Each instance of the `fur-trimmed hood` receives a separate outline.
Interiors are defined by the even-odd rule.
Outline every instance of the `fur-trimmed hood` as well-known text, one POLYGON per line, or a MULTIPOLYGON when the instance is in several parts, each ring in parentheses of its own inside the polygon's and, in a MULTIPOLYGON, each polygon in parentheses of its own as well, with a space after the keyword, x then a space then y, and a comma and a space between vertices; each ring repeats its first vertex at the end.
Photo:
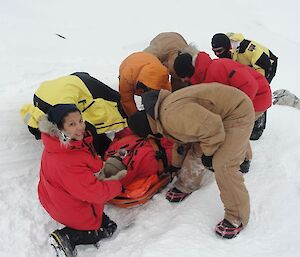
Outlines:
POLYGON ((57 125, 53 123, 48 120, 48 114, 41 116, 38 123, 39 127, 39 130, 43 133, 50 135, 50 136, 58 138, 61 143, 66 145, 70 142, 70 138, 66 137, 66 136, 62 131, 58 129, 57 125))
POLYGON ((197 56, 200 51, 197 49, 195 45, 191 44, 188 45, 188 46, 184 48, 181 52, 183 55, 183 53, 187 53, 191 55, 193 58, 193 59, 197 56))

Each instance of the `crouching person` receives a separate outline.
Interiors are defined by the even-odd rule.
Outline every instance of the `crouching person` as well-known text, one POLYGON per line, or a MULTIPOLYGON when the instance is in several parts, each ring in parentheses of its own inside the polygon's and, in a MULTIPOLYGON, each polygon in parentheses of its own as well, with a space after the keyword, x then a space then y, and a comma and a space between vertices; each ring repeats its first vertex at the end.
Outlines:
MULTIPOLYGON (((208 83, 182 89, 171 94, 164 90, 148 92, 142 96, 145 111, 136 112, 128 121, 129 126, 133 131, 141 136, 145 136, 148 134, 161 134, 166 137, 172 138, 179 143, 184 145, 191 144, 198 155, 202 160, 203 165, 214 170, 216 181, 220 191, 220 196, 224 206, 225 212, 224 219, 216 225, 215 232, 222 237, 227 238, 233 238, 248 224, 250 208, 248 192, 244 183, 243 174, 239 172, 240 164, 244 161, 246 152, 249 145, 249 139, 254 123, 254 109, 251 101, 248 96, 236 88, 230 87, 217 83, 208 83)), ((183 182, 179 191, 186 193, 191 193, 190 188, 185 188, 183 182)), ((188 181, 191 177, 183 176, 180 181, 188 181)), ((196 171, 190 170, 191 174, 196 171)), ((190 167, 190 169, 195 169, 195 167, 190 167)))
POLYGON ((50 241, 56 252, 57 256, 64 256, 71 257, 76 255, 75 245, 86 244, 95 244, 100 240, 111 236, 117 228, 117 224, 111 220, 103 211, 105 203, 118 195, 121 191, 122 186, 118 180, 100 181, 93 175, 102 168, 103 164, 97 155, 92 143, 92 136, 86 129, 80 112, 75 104, 59 104, 50 108, 48 114, 41 117, 39 121, 39 128, 42 133, 41 136, 44 146, 41 162, 40 175, 40 180, 38 186, 38 193, 41 204, 51 217, 56 221, 64 225, 64 228, 53 231, 50 236, 50 241))

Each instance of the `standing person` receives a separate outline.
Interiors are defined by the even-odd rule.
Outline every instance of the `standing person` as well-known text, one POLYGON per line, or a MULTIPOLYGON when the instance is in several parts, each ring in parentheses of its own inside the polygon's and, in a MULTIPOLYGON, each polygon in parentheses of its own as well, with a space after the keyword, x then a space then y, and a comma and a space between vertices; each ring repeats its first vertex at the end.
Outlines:
MULTIPOLYGON (((230 86, 235 87, 247 94, 252 101, 255 111, 256 120, 272 105, 272 93, 268 82, 265 77, 253 69, 247 66, 226 58, 220 59, 211 59, 207 53, 199 51, 194 46, 188 46, 175 60, 174 65, 174 69, 179 77, 193 84, 217 82, 230 86)), ((250 160, 253 158, 249 148, 245 162, 241 167, 241 171, 245 173, 249 170, 250 164, 250 160)))
POLYGON ((100 240, 104 238, 111 237, 117 228, 117 224, 111 220, 103 211, 105 203, 118 195, 121 191, 121 184, 118 180, 100 181, 93 175, 104 165, 97 155, 93 147, 91 134, 85 130, 85 124, 82 119, 79 109, 73 104, 59 104, 50 108, 47 115, 42 116, 39 122, 39 128, 43 135, 41 135, 44 146, 41 162, 40 179, 38 186, 38 193, 41 204, 50 216, 56 221, 64 225, 64 228, 53 231, 50 236, 50 241, 56 252, 57 256, 61 256, 72 257, 76 255, 76 245, 85 244, 95 244, 100 240))
POLYGON ((169 81, 169 76, 168 69, 163 65, 161 63, 157 57, 152 54, 144 52, 137 52, 128 56, 121 64, 119 68, 119 90, 121 97, 121 103, 124 110, 129 117, 131 115, 138 110, 137 109, 134 98, 135 95, 140 96, 145 92, 149 90, 157 90, 162 89, 171 90, 171 85, 169 81))
MULTIPOLYGON (((251 67, 260 73, 265 76, 270 84, 276 73, 278 60, 278 59, 268 48, 252 40, 246 39, 244 37, 241 33, 233 33, 231 32, 226 34, 220 33, 215 34, 212 39, 211 43, 212 49, 217 57, 222 58, 229 58, 233 60, 251 67)), ((260 117, 260 118, 256 120, 253 132, 250 139, 255 140, 259 139, 263 132, 265 128, 266 124, 266 112, 260 117)))
POLYGON ((84 72, 75 72, 75 73, 52 80, 43 82, 36 91, 33 98, 33 104, 24 105, 21 110, 21 115, 27 125, 29 130, 37 139, 41 139, 41 134, 38 128, 38 121, 41 116, 48 112, 51 107, 57 104, 71 103, 75 104, 82 113, 83 118, 86 122, 87 128, 93 135, 93 143, 97 153, 103 156, 106 149, 111 141, 105 134, 107 132, 120 130, 127 127, 126 116, 122 108, 120 101, 120 94, 103 83, 84 72))
MULTIPOLYGON (((183 146, 192 145, 193 150, 202 161, 203 165, 214 170, 216 180, 225 211, 224 219, 218 223, 215 230, 218 235, 229 239, 235 237, 248 223, 250 210, 249 197, 242 173, 238 172, 241 164, 245 158, 246 151, 249 144, 249 139, 254 123, 254 110, 250 99, 240 90, 217 83, 209 83, 185 88, 172 93, 165 90, 156 91, 145 93, 142 97, 145 110, 137 112, 129 118, 128 125, 136 134, 143 137, 160 134, 175 141, 183 146)), ((196 181, 185 175, 199 172, 198 168, 190 166, 190 171, 182 176, 179 170, 179 177, 172 192, 180 191, 190 195, 195 182, 197 187, 201 174, 196 181)), ((175 167, 180 168, 174 164, 175 167)))
POLYGON ((162 64, 166 66, 171 76, 172 91, 175 91, 188 85, 188 83, 182 81, 176 74, 173 67, 174 65, 174 61, 177 56, 182 50, 188 46, 186 41, 183 36, 176 32, 162 32, 152 39, 148 47, 142 51, 155 55, 159 59, 162 64))

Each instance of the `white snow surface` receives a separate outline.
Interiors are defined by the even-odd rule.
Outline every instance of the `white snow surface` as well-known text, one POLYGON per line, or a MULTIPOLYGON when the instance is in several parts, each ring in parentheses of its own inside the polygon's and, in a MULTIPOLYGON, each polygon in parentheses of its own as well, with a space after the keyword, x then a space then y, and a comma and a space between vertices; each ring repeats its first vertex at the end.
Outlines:
MULTIPOLYGON (((62 226, 51 219, 38 202, 37 189, 42 143, 34 139, 21 119, 19 111, 23 104, 32 102, 33 93, 41 82, 79 71, 85 71, 113 88, 118 89, 118 68, 121 61, 131 53, 144 49, 153 37, 163 31, 176 31, 214 57, 210 47, 211 37, 218 32, 242 32, 247 38, 255 40, 269 47, 279 58, 277 74, 272 83, 272 90, 286 88, 300 96, 299 62, 300 58, 299 1, 244 0, 210 1, 188 0, 141 1, 135 0, 122 1, 72 0, 2 0, 0 11, 0 68, 1 72, 0 93, 1 98, 0 129, 1 133, 0 142, 0 257, 55 256, 47 241, 50 232, 62 226), (63 35, 64 39, 55 34, 63 35)), ((251 215, 249 225, 233 240, 222 240, 214 234, 214 227, 223 217, 224 211, 213 175, 208 183, 181 203, 170 203, 164 198, 167 188, 143 206, 131 209, 121 209, 111 206, 106 207, 106 213, 118 223, 120 229, 112 239, 101 242, 101 246, 98 250, 92 246, 78 246, 78 257, 140 257, 179 257, 183 256, 220 257, 300 257, 300 111, 289 107, 273 106, 268 111, 267 128, 259 141, 252 143, 254 155, 250 172, 244 176, 251 200, 251 215)))

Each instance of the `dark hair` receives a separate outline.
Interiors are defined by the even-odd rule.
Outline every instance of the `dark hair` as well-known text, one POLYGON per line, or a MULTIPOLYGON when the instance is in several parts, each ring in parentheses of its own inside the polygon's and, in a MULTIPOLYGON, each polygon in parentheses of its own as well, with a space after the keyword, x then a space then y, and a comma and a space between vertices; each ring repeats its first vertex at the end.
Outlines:
POLYGON ((190 77, 188 78, 192 77, 195 71, 193 64, 193 57, 188 53, 182 53, 177 56, 174 62, 174 69, 177 75, 181 78, 190 77))

